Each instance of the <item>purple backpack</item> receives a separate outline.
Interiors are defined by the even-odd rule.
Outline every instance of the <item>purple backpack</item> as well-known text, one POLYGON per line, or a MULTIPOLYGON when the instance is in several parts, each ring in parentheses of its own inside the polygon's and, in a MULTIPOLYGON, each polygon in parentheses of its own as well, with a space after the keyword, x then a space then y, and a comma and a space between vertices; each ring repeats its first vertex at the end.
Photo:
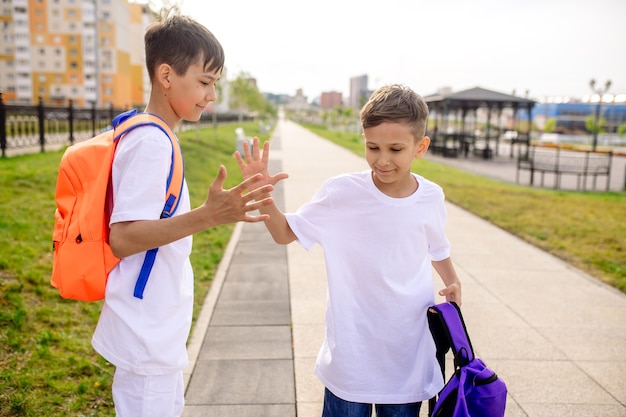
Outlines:
POLYGON ((430 400, 429 405, 429 416, 436 417, 503 417, 505 413, 507 390, 505 383, 480 359, 475 357, 474 353, 460 309, 455 302, 445 302, 430 307, 427 314, 429 326, 436 346, 437 358, 445 375, 445 355, 451 348, 454 358, 455 371, 437 397, 430 400))

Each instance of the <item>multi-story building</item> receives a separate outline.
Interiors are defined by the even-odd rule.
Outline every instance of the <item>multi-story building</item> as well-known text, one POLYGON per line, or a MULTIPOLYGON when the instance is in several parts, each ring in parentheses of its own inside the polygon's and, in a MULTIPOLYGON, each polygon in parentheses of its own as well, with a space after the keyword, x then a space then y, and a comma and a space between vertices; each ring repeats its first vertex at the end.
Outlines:
POLYGON ((336 107, 342 107, 343 103, 342 92, 331 91, 329 92, 322 92, 320 98, 320 108, 327 110, 332 109, 336 107))
POLYGON ((370 94, 368 87, 368 75, 363 75, 359 76, 350 78, 350 89, 349 106, 356 110, 360 110, 367 100, 370 94))
POLYGON ((95 105, 99 107, 114 106, 124 108, 146 104, 150 85, 145 65, 143 35, 147 26, 156 19, 146 5, 131 3, 125 0, 3 0, 0 12, 0 88, 6 103, 37 103, 40 97, 47 103, 65 105, 70 99, 78 106, 95 105))
POLYGON ((574 134, 587 131, 587 119, 591 116, 595 122, 595 117, 603 120, 604 129, 609 133, 617 133, 622 125, 626 124, 626 94, 617 94, 615 95, 608 95, 601 101, 597 100, 593 102, 589 100, 584 101, 570 100, 555 100, 551 98, 541 100, 533 109, 532 115, 533 121, 539 130, 543 130, 548 120, 554 119, 556 123, 553 127, 553 132, 568 133, 574 134))

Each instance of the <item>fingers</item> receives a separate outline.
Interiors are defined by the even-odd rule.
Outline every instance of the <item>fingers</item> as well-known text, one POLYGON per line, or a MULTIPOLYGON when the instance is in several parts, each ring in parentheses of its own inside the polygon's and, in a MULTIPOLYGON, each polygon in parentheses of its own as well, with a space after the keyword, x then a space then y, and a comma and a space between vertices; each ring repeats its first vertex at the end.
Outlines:
POLYGON ((288 174, 283 172, 282 172, 275 175, 270 178, 270 183, 274 185, 280 181, 288 178, 288 174))
POLYGON ((227 176, 227 171, 224 165, 220 165, 218 173, 216 177, 211 185, 211 187, 217 187, 221 189, 222 189, 227 176))
POLYGON ((261 209, 263 206, 267 206, 273 204, 273 200, 271 196, 265 196, 267 197, 256 199, 248 200, 245 206, 245 210, 246 212, 250 212, 261 209))
POLYGON ((252 139, 252 145, 247 140, 243 142, 244 160, 248 163, 259 160, 259 140, 257 136, 252 139), (253 146, 251 151, 250 146, 253 146))
MULTIPOLYGON (((251 190, 254 184, 255 183, 263 179, 263 174, 257 173, 246 179, 238 185, 232 189, 236 192, 244 194, 246 190, 251 190)), ((267 187, 267 185, 260 187, 260 189, 267 187)), ((265 192, 272 191, 270 190, 265 192)))
POLYGON ((255 216, 249 215, 245 216, 243 220, 242 221, 254 223, 252 222, 259 222, 269 220, 270 216, 266 214, 262 214, 262 215, 255 216))
POLYGON ((259 146, 259 138, 257 137, 253 137, 252 142, 252 159, 253 161, 257 161, 261 158, 259 158, 260 153, 259 146))
POLYGON ((263 150, 262 155, 259 143, 260 141, 258 137, 253 137, 251 145, 247 140, 243 143, 243 147, 245 160, 248 163, 261 160, 267 163, 269 155, 269 142, 265 141, 263 144, 263 150), (250 150, 250 145, 252 148, 250 150))
POLYGON ((461 307, 461 290, 459 286, 455 284, 452 284, 441 290, 440 290, 438 294, 443 297, 445 297, 448 302, 452 301, 456 302, 461 307))
MULTIPOLYGON (((262 158, 262 162, 267 166, 268 161, 269 157, 269 147, 270 145, 268 141, 265 141, 263 145, 263 151, 262 158)), ((254 149, 258 149, 258 138, 254 138, 257 140, 257 144, 254 149)))
POLYGON ((243 147, 245 161, 250 161, 251 157, 250 146, 248 141, 246 140, 242 143, 243 147))
MULTIPOLYGON (((239 151, 236 151, 235 153, 235 157, 240 168, 241 169, 243 170, 244 169, 246 165, 239 151)), ((244 148, 245 148, 245 144, 244 143, 244 148)), ((245 153, 245 149, 244 150, 245 153)))

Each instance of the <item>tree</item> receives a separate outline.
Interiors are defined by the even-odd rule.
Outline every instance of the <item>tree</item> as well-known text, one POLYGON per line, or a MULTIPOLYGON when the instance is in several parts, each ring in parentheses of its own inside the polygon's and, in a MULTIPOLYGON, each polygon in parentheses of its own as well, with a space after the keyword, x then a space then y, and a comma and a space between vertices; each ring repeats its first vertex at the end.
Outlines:
POLYGON ((606 129, 607 120, 604 118, 599 118, 596 124, 596 117, 593 115, 588 115, 585 120, 586 129, 592 133, 596 134, 605 133, 606 129))
POLYGON ((238 112, 240 121, 242 120, 244 113, 256 112, 263 116, 267 114, 275 114, 275 111, 271 105, 259 91, 253 78, 248 73, 240 72, 235 79, 230 82, 230 107, 238 112))
POLYGON ((549 118, 545 123, 543 131, 547 133, 553 132, 556 127, 558 122, 556 118, 549 118))

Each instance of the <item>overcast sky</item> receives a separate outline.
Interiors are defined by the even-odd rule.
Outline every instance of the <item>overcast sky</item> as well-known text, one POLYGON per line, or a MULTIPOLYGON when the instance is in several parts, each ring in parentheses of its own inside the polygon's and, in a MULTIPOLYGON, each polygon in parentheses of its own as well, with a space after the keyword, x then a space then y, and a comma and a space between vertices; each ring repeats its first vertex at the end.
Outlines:
POLYGON ((375 0, 325 0, 307 1, 285 0, 182 0, 182 12, 192 16, 214 33, 225 49, 228 80, 245 71, 256 79, 261 92, 294 95, 299 87, 311 101, 323 91, 339 91, 348 97, 350 77, 368 74, 370 90, 388 83, 405 83, 422 95, 429 95, 446 86, 458 91, 478 86, 509 94, 514 91, 521 96, 528 90, 530 97, 551 96, 571 96, 580 98, 591 93, 588 81, 594 77, 602 88, 608 78, 612 81, 611 94, 626 93, 626 0, 375 0))

